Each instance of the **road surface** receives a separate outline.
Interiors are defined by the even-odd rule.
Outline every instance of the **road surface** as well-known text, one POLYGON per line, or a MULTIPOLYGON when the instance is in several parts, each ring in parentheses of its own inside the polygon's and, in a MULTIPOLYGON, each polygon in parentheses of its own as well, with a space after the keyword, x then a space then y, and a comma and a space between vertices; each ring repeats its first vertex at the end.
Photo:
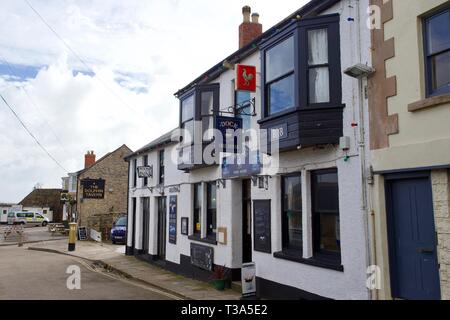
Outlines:
MULTIPOLYGON (((63 255, 29 250, 25 247, 7 246, 9 247, 0 247, 0 300, 78 300, 109 300, 113 299, 126 300, 167 300, 173 297, 163 292, 139 283, 101 272, 96 272, 86 261, 63 255), (69 290, 67 286, 68 277, 75 275, 66 273, 70 266, 77 266, 81 272, 80 282, 81 290, 69 290)), ((73 286, 77 281, 68 281, 73 286)))

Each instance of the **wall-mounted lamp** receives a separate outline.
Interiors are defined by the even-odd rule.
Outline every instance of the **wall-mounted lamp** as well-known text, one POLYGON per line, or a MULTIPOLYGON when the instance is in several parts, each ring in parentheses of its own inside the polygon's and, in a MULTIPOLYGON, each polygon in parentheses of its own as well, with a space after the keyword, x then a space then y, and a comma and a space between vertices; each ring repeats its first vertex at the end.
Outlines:
POLYGON ((344 71, 345 74, 351 77, 359 79, 359 78, 368 77, 374 73, 375 69, 367 65, 366 65, 359 63, 355 65, 348 68, 344 71))

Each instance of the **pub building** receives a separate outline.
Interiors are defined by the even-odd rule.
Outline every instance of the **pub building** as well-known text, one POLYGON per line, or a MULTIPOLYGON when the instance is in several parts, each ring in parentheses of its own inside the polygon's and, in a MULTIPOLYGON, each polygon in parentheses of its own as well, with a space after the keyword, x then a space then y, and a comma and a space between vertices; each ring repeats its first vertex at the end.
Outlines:
POLYGON ((366 25, 367 0, 323 1, 314 0, 264 33, 257 14, 248 7, 243 8, 244 21, 239 29, 240 49, 175 93, 180 102, 179 128, 189 132, 190 139, 171 132, 125 158, 129 163, 129 196, 127 253, 187 276, 208 281, 215 266, 226 266, 234 281, 239 281, 243 263, 256 263, 257 295, 266 298, 294 298, 369 299, 370 293, 366 286, 368 256, 364 198, 363 172, 367 170, 363 145, 367 139, 362 129, 368 102, 362 93, 367 79, 355 79, 344 73, 349 68, 370 62, 370 32, 366 25), (209 146, 214 140, 208 129, 218 129, 224 117, 236 122, 243 131, 256 132, 256 137, 247 138, 239 150, 247 161, 236 162, 233 149, 210 151, 209 146), (202 153, 220 160, 213 164, 196 157, 202 153))

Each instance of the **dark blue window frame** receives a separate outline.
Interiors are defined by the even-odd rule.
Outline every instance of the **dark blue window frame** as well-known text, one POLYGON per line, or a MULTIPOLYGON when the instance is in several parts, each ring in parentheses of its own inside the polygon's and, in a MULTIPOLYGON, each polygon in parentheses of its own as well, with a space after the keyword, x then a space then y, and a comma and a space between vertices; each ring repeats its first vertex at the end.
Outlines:
MULTIPOLYGON (((450 45, 446 48, 443 49, 436 52, 430 52, 429 47, 429 41, 430 41, 428 33, 429 29, 429 24, 430 20, 438 16, 443 14, 447 14, 450 20, 450 7, 447 7, 431 14, 425 17, 423 21, 423 31, 425 63, 426 87, 426 96, 431 97, 440 95, 450 93, 450 83, 439 88, 434 88, 433 77, 433 63, 432 61, 434 57, 447 53, 450 53, 450 45)), ((447 31, 450 33, 450 30, 447 31)))
POLYGON ((260 45, 262 60, 262 101, 263 111, 262 120, 273 117, 281 116, 297 110, 306 109, 315 109, 336 107, 342 105, 342 85, 340 55, 340 18, 339 14, 331 14, 312 18, 308 18, 293 22, 282 30, 268 39, 260 45), (279 113, 274 114, 270 114, 269 109, 269 97, 268 86, 271 83, 266 83, 266 52, 292 36, 294 37, 294 106, 279 113), (310 67, 308 64, 308 30, 327 28, 328 32, 328 53, 329 59, 328 64, 330 75, 329 87, 330 93, 330 101, 326 103, 309 103, 309 71, 310 67))

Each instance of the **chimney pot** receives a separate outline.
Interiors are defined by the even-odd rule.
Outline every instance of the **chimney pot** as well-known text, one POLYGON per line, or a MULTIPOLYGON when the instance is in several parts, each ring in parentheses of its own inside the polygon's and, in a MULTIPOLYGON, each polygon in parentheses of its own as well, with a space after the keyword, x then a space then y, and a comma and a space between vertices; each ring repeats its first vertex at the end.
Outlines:
POLYGON ((252 23, 258 24, 259 22, 259 14, 257 13, 253 13, 251 17, 252 17, 252 23))
POLYGON ((251 7, 249 6, 245 6, 242 8, 243 18, 243 22, 245 23, 249 23, 250 21, 251 7))

